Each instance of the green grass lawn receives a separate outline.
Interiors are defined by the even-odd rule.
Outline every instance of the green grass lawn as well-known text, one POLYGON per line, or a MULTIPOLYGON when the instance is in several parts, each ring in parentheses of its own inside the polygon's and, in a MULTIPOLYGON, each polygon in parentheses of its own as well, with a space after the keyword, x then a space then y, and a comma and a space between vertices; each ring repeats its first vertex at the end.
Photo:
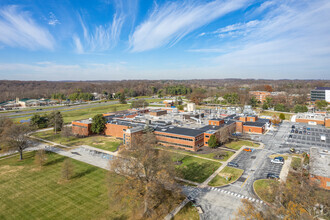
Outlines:
MULTIPOLYGON (((126 104, 114 104, 112 105, 108 104, 110 105, 105 105, 97 107, 82 109, 75 109, 68 111, 61 111, 63 117, 64 123, 70 123, 75 120, 79 120, 89 118, 91 118, 97 114, 101 114, 110 112, 117 111, 125 110, 130 108, 130 105, 126 104)), ((13 118, 14 123, 15 122, 19 122, 21 120, 26 120, 30 118, 30 116, 26 116, 28 117, 13 118)), ((39 112, 40 116, 41 115, 45 113, 39 112)), ((30 115, 32 114, 27 114, 30 115)))
POLYGON ((250 141, 244 140, 240 140, 238 141, 233 141, 227 144, 224 145, 227 147, 235 150, 239 150, 242 146, 244 146, 259 147, 259 144, 254 143, 250 141))
POLYGON ((226 185, 231 183, 235 181, 243 174, 244 170, 239 169, 231 167, 226 166, 217 176, 210 181, 208 185, 210 186, 214 186, 216 187, 226 185))
MULTIPOLYGON (((261 115, 267 116, 271 116, 275 115, 279 116, 281 113, 269 111, 264 111, 259 114, 261 115)), ((295 113, 283 113, 285 116, 285 120, 290 120, 292 115, 295 113)))
POLYGON ((277 184, 279 183, 275 180, 269 179, 262 179, 255 181, 253 184, 254 189, 256 193, 259 197, 261 199, 265 201, 270 203, 274 201, 274 196, 271 190, 271 184, 277 184))
POLYGON ((298 157, 292 157, 291 168, 295 170, 299 169, 301 166, 301 164, 302 158, 298 157))
MULTIPOLYGON (((107 186, 106 179, 108 171, 75 160, 71 160, 74 165, 74 175, 72 179, 66 182, 60 181, 61 175, 61 168, 65 157, 51 153, 47 153, 47 163, 41 169, 34 164, 34 152, 25 153, 23 162, 18 160, 18 156, 0 161, 0 196, 1 200, 0 207, 0 219, 19 219, 21 220, 40 219, 124 219, 133 218, 129 205, 119 208, 118 201, 108 196, 112 192, 112 188, 107 186)), ((123 178, 115 174, 108 174, 112 176, 113 183, 123 181, 123 178)))
POLYGON ((55 135, 53 131, 47 131, 43 132, 38 132, 34 134, 33 135, 33 136, 48 140, 54 142, 68 146, 72 146, 87 145, 101 149, 111 151, 116 151, 118 147, 122 144, 122 141, 113 137, 99 136, 91 136, 83 138, 79 138, 74 136, 70 137, 62 137, 61 134, 56 134, 55 135))
POLYGON ((215 159, 214 156, 217 155, 217 152, 210 153, 206 154, 196 153, 191 151, 187 151, 180 149, 172 147, 168 147, 158 146, 156 147, 162 149, 169 151, 175 152, 181 154, 187 154, 189 155, 201 157, 211 159, 218 161, 226 161, 235 153, 230 151, 224 151, 227 153, 226 156, 225 155, 223 159, 215 159))
POLYGON ((207 178, 221 166, 221 163, 207 160, 190 156, 186 155, 182 155, 173 153, 169 153, 172 157, 173 162, 177 162, 178 161, 182 163, 180 165, 176 165, 176 169, 179 177, 188 180, 195 182, 200 183, 204 182, 207 178))
POLYGON ((173 220, 198 220, 200 219, 199 216, 197 209, 194 207, 192 202, 189 202, 181 209, 178 214, 174 216, 173 220))

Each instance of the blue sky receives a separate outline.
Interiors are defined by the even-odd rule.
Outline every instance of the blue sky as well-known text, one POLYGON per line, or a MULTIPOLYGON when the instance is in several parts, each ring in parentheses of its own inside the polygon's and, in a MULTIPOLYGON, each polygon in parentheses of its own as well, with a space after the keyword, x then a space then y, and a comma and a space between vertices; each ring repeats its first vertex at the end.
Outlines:
POLYGON ((313 79, 330 79, 330 0, 271 0, 267 1, 237 0, 187 0, 171 1, 133 0, 76 0, 72 1, 62 0, 33 0, 1 0, 0 5, 0 79, 25 80, 109 80, 132 79, 192 79, 217 78, 313 79))

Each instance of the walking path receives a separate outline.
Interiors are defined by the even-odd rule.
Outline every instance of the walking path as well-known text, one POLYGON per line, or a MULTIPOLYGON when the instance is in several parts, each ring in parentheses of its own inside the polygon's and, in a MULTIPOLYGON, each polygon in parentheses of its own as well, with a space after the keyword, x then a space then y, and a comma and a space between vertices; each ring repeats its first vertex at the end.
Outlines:
POLYGON ((292 159, 291 155, 290 158, 289 156, 287 160, 285 160, 285 161, 279 176, 281 181, 284 182, 286 182, 287 177, 289 172, 292 159))

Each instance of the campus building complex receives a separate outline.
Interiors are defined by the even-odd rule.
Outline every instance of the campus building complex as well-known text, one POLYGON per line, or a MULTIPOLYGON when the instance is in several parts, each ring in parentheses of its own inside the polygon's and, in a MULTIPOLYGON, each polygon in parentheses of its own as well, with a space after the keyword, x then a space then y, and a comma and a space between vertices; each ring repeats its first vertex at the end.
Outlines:
MULTIPOLYGON (((108 136, 112 136, 123 140, 124 144, 128 145, 132 143, 135 136, 140 134, 147 129, 153 132, 158 143, 165 146, 171 146, 197 152, 202 146, 208 146, 208 140, 212 134, 220 141, 221 135, 229 135, 237 132, 246 133, 257 133, 261 134, 265 132, 270 123, 268 119, 258 119, 256 115, 247 116, 234 114, 215 118, 207 118, 211 116, 201 112, 191 112, 191 113, 175 111, 173 108, 155 109, 136 109, 107 114, 103 114, 107 121, 105 127, 104 134, 108 136)), ((86 120, 72 121, 72 130, 74 134, 84 136, 91 135, 90 127, 91 129, 92 119, 86 120)))
POLYGON ((309 162, 310 168, 310 174, 309 178, 313 181, 315 181, 320 187, 325 189, 330 190, 330 171, 329 167, 330 161, 330 156, 329 152, 325 151, 321 151, 321 149, 317 148, 311 148, 310 151, 310 164, 309 162))

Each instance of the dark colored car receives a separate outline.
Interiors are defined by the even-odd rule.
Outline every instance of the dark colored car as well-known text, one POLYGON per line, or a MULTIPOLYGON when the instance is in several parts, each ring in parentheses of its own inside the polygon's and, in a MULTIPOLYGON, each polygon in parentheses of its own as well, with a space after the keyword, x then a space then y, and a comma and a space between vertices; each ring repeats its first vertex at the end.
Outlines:
POLYGON ((294 129, 295 127, 293 124, 291 128, 294 129))
POLYGON ((273 158, 276 159, 282 162, 284 161, 284 158, 280 156, 273 158))
POLYGON ((226 165, 233 167, 238 167, 238 164, 234 162, 230 162, 226 165))
POLYGON ((292 128, 291 133, 294 133, 294 130, 292 128))
POLYGON ((292 138, 292 135, 289 135, 289 138, 292 138))
POLYGON ((297 130, 296 128, 295 133, 298 133, 298 129, 297 130))
POLYGON ((299 134, 302 134, 302 131, 299 131, 299 134))
POLYGON ((267 179, 279 179, 279 176, 273 173, 268 173, 267 175, 267 179))

